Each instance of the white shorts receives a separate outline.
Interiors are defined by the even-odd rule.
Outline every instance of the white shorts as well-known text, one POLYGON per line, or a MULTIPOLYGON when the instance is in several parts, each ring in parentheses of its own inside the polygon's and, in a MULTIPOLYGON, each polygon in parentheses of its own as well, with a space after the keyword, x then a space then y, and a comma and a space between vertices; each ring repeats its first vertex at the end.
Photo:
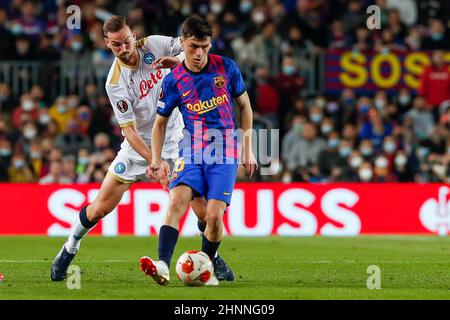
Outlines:
MULTIPOLYGON (((149 164, 144 158, 136 159, 132 157, 125 151, 122 148, 118 153, 116 157, 108 168, 108 172, 110 172, 114 178, 120 182, 128 184, 133 183, 139 181, 150 181, 145 174, 145 171, 149 164)), ((175 158, 171 158, 167 159, 162 159, 169 164, 170 168, 170 172, 172 172, 173 166, 177 159, 175 158)))

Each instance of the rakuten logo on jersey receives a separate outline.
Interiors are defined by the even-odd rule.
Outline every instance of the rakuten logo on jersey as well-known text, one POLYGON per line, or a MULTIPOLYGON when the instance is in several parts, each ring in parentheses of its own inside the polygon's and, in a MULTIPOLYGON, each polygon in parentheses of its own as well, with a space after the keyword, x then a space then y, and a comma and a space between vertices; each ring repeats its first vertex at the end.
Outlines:
POLYGON ((450 201, 447 201, 447 197, 450 192, 449 188, 445 186, 439 188, 438 195, 437 199, 433 198, 429 199, 421 206, 419 215, 421 222, 425 228, 442 236, 448 235, 450 228, 450 201))
POLYGON ((141 99, 145 97, 149 94, 150 90, 153 89, 156 84, 162 79, 163 79, 163 75, 161 70, 157 70, 156 73, 150 72, 150 78, 146 80, 142 80, 140 83, 139 87, 140 91, 140 96, 139 98, 141 99))

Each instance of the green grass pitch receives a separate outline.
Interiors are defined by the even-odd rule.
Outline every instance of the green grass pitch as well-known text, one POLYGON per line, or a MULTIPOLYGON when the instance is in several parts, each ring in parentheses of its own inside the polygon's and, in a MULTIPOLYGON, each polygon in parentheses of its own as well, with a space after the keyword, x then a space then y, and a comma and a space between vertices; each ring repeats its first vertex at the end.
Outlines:
POLYGON ((426 299, 450 299, 450 238, 427 236, 367 236, 344 238, 332 237, 284 238, 279 237, 249 238, 227 237, 222 242, 220 253, 233 269, 238 280, 233 283, 221 283, 219 287, 184 287, 177 279, 174 270, 175 261, 183 251, 200 248, 200 238, 180 238, 172 261, 171 282, 168 287, 160 287, 139 270, 139 258, 144 255, 157 256, 157 237, 107 237, 88 236, 83 240, 81 249, 73 263, 81 268, 81 289, 68 289, 65 281, 57 283, 51 282, 49 273, 51 262, 63 243, 64 238, 36 237, 13 237, 1 236, 0 241, 0 272, 5 276, 0 286, 0 299, 214 299, 426 299), (370 275, 366 269, 371 265, 377 265, 381 272, 381 289, 367 289, 367 280, 370 275))

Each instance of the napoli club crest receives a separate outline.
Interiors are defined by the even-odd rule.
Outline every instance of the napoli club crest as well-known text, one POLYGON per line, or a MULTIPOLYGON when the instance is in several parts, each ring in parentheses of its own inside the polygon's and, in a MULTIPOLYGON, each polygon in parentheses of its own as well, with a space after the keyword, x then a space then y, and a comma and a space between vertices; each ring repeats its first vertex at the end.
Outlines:
POLYGON ((219 77, 214 77, 214 83, 216 87, 220 89, 221 88, 225 85, 225 80, 224 76, 217 76, 219 77))
POLYGON ((116 106, 118 110, 122 113, 124 113, 128 110, 128 106, 126 102, 127 101, 121 100, 119 101, 118 101, 116 106))
POLYGON ((114 166, 114 170, 117 174, 121 174, 124 173, 126 168, 124 163, 118 162, 120 163, 118 163, 114 166))
POLYGON ((155 60, 155 56, 151 53, 149 52, 144 55, 143 59, 146 64, 150 64, 154 62, 155 60))

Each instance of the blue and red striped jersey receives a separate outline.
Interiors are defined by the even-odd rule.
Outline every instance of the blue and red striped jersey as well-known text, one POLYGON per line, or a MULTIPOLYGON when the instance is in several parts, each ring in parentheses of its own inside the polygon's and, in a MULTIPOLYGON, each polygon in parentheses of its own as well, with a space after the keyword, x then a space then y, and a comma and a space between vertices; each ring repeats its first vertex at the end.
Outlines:
MULTIPOLYGON (((190 146, 195 154, 206 148, 213 141, 217 142, 219 131, 222 135, 223 151, 224 157, 237 159, 237 140, 235 134, 236 126, 233 99, 243 94, 246 90, 242 75, 236 63, 231 59, 217 55, 209 54, 206 66, 199 72, 190 71, 183 62, 173 69, 164 79, 162 84, 160 98, 157 104, 157 114, 169 118, 174 108, 178 107, 183 117, 185 128, 190 136, 190 146), (232 134, 232 140, 228 137, 232 134)), ((180 151, 180 155, 185 156, 186 152, 180 151)), ((183 149, 188 145, 183 141, 183 149)))

